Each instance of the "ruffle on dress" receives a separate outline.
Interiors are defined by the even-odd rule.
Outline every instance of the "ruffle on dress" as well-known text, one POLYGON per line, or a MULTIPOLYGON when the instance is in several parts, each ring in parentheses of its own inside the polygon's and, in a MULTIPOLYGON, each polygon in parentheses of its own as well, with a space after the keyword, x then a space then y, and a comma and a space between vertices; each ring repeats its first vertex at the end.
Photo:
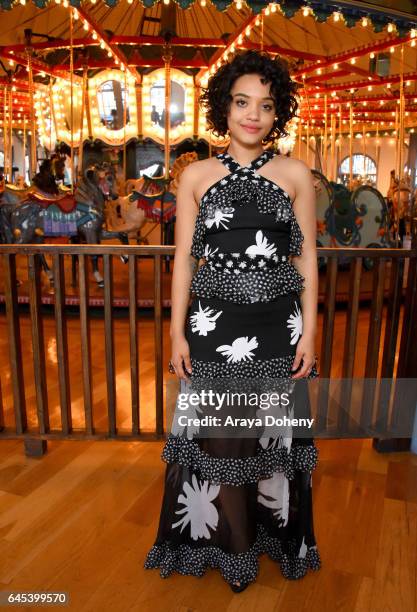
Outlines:
POLYGON ((286 295, 290 293, 299 293, 303 291, 305 278, 301 275, 292 263, 286 262, 279 262, 275 268, 267 267, 244 271, 239 274, 233 274, 226 268, 216 269, 214 265, 208 263, 200 267, 192 279, 190 286, 190 292, 202 297, 211 298, 218 298, 235 302, 241 304, 248 304, 258 302, 268 302, 282 295, 286 295))
POLYGON ((213 185, 204 195, 201 200, 199 212, 196 219, 195 229, 192 242, 191 254, 198 259, 204 256, 206 231, 206 219, 214 219, 216 211, 220 209, 223 213, 233 212, 235 206, 241 206, 251 201, 255 201, 260 212, 264 214, 274 214, 277 222, 290 222, 290 237, 289 254, 300 256, 304 238, 294 213, 290 197, 283 189, 265 177, 248 172, 247 176, 241 173, 231 173, 213 185))
POLYGON ((318 450, 316 446, 308 444, 292 444, 291 448, 271 444, 265 449, 259 444, 259 452, 253 456, 236 458, 232 457, 214 457, 202 450, 196 440, 170 434, 163 449, 161 459, 167 463, 175 463, 198 472, 201 478, 213 484, 240 486, 250 483, 256 483, 260 480, 272 477, 275 472, 282 472, 288 480, 294 479, 297 470, 312 472, 316 467, 318 460, 318 450))
POLYGON ((253 582, 258 574, 259 563, 258 557, 265 552, 273 560, 279 563, 283 576, 288 579, 299 579, 306 575, 309 569, 318 570, 321 566, 321 560, 316 546, 304 546, 304 556, 299 556, 295 541, 289 541, 284 544, 280 538, 269 535, 261 523, 256 526, 256 540, 251 548, 246 552, 237 554, 226 552, 217 546, 193 547, 189 545, 171 546, 166 542, 160 545, 154 545, 148 554, 145 567, 149 569, 160 568, 160 576, 167 579, 174 571, 184 575, 203 576, 208 568, 219 569, 224 579, 230 583, 241 581, 253 582))

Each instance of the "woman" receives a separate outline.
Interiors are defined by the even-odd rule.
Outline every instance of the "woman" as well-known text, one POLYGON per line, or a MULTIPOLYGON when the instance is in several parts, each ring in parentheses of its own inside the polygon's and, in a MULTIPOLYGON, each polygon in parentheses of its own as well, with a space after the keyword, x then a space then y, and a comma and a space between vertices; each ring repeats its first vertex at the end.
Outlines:
MULTIPOLYGON (((272 379, 291 381, 319 376, 315 367, 315 345, 318 280, 316 250, 315 196, 311 173, 303 162, 275 154, 262 146, 285 134, 285 126, 297 111, 296 84, 291 81, 286 65, 265 53, 250 50, 236 56, 211 76, 201 98, 210 128, 220 135, 229 135, 230 143, 227 152, 192 164, 183 170, 177 194, 176 251, 172 283, 171 368, 182 381, 231 379, 238 387, 250 381, 272 379), (205 260, 196 272, 199 259, 205 260), (193 298, 189 307, 189 289, 193 298)), ((169 436, 161 456, 167 463, 164 495, 157 538, 145 561, 145 568, 159 567, 164 578, 173 572, 202 576, 208 567, 218 568, 234 592, 242 592, 258 575, 258 556, 264 552, 277 561, 285 578, 296 579, 321 566, 313 531, 311 473, 317 463, 317 450, 311 438, 292 439, 285 436, 224 439, 169 436)))

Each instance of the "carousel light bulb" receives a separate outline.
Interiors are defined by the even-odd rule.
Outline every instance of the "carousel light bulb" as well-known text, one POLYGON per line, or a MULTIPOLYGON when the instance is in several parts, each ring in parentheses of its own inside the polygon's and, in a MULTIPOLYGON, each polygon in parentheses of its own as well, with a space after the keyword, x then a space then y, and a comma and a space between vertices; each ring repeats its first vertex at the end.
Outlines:
POLYGON ((416 45, 416 41, 417 40, 413 39, 410 44, 411 44, 411 47, 415 47, 416 45))
POLYGON ((337 11, 333 13, 333 18, 335 22, 338 22, 339 21, 341 17, 341 13, 337 11))
POLYGON ((78 20, 79 19, 79 15, 77 10, 75 7, 73 10, 73 16, 74 20, 78 20))
POLYGON ((356 58, 352 57, 354 58, 351 58, 350 62, 353 66, 356 62, 356 58))
POLYGON ((14 60, 9 60, 9 66, 12 67, 14 66, 14 60))
POLYGON ((379 103, 381 105, 385 104, 384 103, 384 100, 380 100, 379 103))
POLYGON ((110 51, 108 51, 107 55, 109 58, 112 57, 112 52, 110 51))
POLYGON ((206 5, 206 0, 200 0, 200 5, 203 7, 207 6, 206 5))
POLYGON ((245 32, 246 36, 249 37, 251 32, 251 27, 249 26, 247 26, 245 32))
POLYGON ((363 27, 367 27, 368 25, 368 19, 367 17, 363 17, 361 22, 363 27))
POLYGON ((169 5, 170 1, 171 0, 163 0, 163 1, 165 5, 169 5))
POLYGON ((338 63, 335 63, 333 66, 335 70, 337 70, 339 66, 338 63))
POLYGON ((93 32, 92 34, 92 38, 95 40, 99 39, 98 38, 98 36, 96 32, 93 32))
POLYGON ((270 9, 268 5, 264 11, 265 16, 269 16, 270 12, 270 9))
POLYGON ((101 40, 100 44, 100 48, 103 49, 105 48, 105 44, 103 40, 101 40))
POLYGON ((375 58, 375 53, 373 52, 370 53, 370 58, 373 59, 375 58))
POLYGON ((83 28, 86 32, 87 31, 89 30, 89 26, 87 22, 85 20, 83 24, 83 28))
POLYGON ((260 24, 260 19, 258 16, 255 21, 255 25, 258 27, 260 24))
POLYGON ((66 8, 68 8, 69 4, 68 0, 63 0, 63 6, 66 8))
POLYGON ((391 88, 391 83, 388 83, 387 86, 387 88, 391 88))
POLYGON ((243 36, 242 34, 238 36, 237 42, 240 46, 241 45, 243 41, 243 36))
POLYGON ((393 53, 394 53, 395 49, 393 46, 390 48, 390 52, 393 53))
POLYGON ((368 87, 368 91, 372 91, 372 85, 369 85, 368 87))
POLYGON ((394 24, 393 23, 389 23, 387 27, 387 31, 390 33, 393 32, 394 28, 394 24))
POLYGON ((408 79, 406 82, 406 86, 410 86, 410 82, 408 79))
POLYGON ((242 4, 241 0, 236 0, 235 5, 236 3, 236 8, 237 10, 241 10, 242 6, 242 4))
POLYGON ((316 70, 318 71, 316 71, 318 75, 321 75, 322 73, 322 69, 320 68, 318 69, 316 70))
POLYGON ((271 7, 271 12, 274 13, 276 12, 277 7, 275 2, 270 5, 271 7))
POLYGON ((412 28, 410 31, 410 38, 415 38, 416 36, 416 29, 412 28))
POLYGON ((304 17, 305 17, 309 16, 310 12, 310 7, 308 6, 304 6, 303 9, 302 13, 304 17))

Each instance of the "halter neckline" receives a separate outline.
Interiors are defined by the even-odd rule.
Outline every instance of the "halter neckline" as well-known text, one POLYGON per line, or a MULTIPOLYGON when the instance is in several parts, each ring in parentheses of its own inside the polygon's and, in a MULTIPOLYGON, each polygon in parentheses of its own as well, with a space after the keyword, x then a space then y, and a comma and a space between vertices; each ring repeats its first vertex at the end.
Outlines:
POLYGON ((242 167, 227 151, 216 156, 219 160, 223 162, 233 173, 239 170, 245 172, 254 171, 262 166, 274 156, 274 151, 270 150, 265 150, 258 156, 249 164, 242 167))

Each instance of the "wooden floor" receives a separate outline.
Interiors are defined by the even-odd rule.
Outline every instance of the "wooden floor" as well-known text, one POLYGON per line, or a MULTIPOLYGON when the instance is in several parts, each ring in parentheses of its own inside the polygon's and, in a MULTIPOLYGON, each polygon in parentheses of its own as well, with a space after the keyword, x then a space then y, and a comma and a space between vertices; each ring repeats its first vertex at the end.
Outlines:
MULTIPOLYGON (((165 465, 160 459, 163 442, 77 441, 49 441, 47 454, 41 459, 25 458, 22 441, 0 440, 0 591, 21 590, 68 591, 71 599, 69 610, 99 612, 132 610, 156 612, 219 611, 281 611, 412 612, 416 610, 417 534, 417 456, 407 453, 380 455, 372 449, 370 440, 318 440, 319 464, 313 476, 313 494, 316 537, 323 564, 320 572, 312 572, 300 581, 286 581, 281 575, 277 565, 265 556, 261 557, 258 581, 242 594, 234 595, 216 570, 209 570, 203 579, 175 575, 163 581, 156 570, 143 570, 144 559, 155 538, 162 495, 165 465)), ((154 385, 153 320, 141 315, 139 323, 142 425, 146 428, 153 425, 154 385)), ((128 350, 128 319, 115 320, 118 426, 128 425, 130 402, 128 350)), ((94 410, 96 422, 105 426, 106 414, 103 321, 99 312, 91 321, 93 354, 94 410)), ((71 396, 75 425, 83 425, 79 322, 76 316, 69 321, 71 396)), ((44 324, 48 393, 52 427, 59 422, 55 330, 53 317, 45 317, 44 324)), ((11 424, 13 417, 5 316, 0 315, 0 374, 7 423, 11 424)), ((29 317, 22 314, 21 329, 25 360, 24 369, 30 423, 34 422, 35 408, 29 317)), ((355 376, 363 375, 369 315, 369 309, 360 310, 355 376)), ((344 311, 336 311, 333 376, 339 376, 346 316, 344 311)), ((164 360, 169 358, 168 317, 164 322, 164 360)), ((319 333, 317 349, 322 341, 319 333)))
POLYGON ((176 575, 161 580, 158 570, 143 570, 143 561, 154 540, 162 494, 164 466, 160 460, 161 443, 86 442, 50 442, 48 455, 41 459, 26 459, 19 441, 1 441, 0 465, 0 590, 25 590, 68 591, 71 599, 70 610, 99 612, 136 610, 175 612, 220 610, 281 611, 411 612, 416 609, 417 504, 417 457, 409 454, 379 455, 374 452, 369 441, 328 441, 318 441, 320 462, 313 476, 313 490, 315 529, 323 567, 298 581, 286 581, 281 575, 277 565, 265 555, 260 558, 260 570, 257 582, 242 594, 234 595, 216 570, 209 570, 203 579, 176 575))

